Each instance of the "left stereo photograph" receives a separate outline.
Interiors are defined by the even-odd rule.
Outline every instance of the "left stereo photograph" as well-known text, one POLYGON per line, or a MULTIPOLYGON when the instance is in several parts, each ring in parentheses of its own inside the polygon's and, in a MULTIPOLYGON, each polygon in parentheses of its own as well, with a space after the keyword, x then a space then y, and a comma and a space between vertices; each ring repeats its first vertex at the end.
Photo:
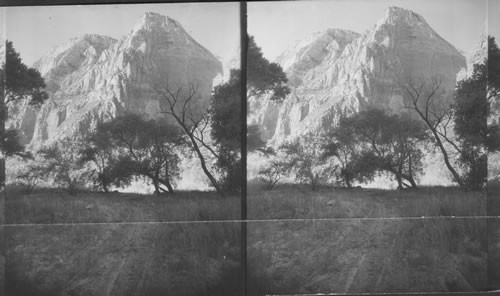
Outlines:
POLYGON ((240 3, 177 3, 158 4, 7 7, 4 11, 5 17, 2 48, 6 59, 2 67, 5 77, 5 136, 1 151, 6 155, 5 196, 5 224, 53 224, 241 220, 241 152, 240 129, 241 125, 240 46, 240 3))
POLYGON ((240 3, 174 3, 160 4, 0 7, 0 34, 2 114, 2 191, 0 241, 0 295, 186 295, 241 295, 242 282, 241 208, 242 202, 240 132, 241 121, 240 44, 240 3))

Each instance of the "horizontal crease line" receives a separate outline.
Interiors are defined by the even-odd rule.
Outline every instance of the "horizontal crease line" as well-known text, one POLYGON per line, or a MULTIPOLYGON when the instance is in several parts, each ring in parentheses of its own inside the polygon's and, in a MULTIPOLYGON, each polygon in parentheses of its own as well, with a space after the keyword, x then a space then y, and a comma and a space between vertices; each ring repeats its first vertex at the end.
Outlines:
POLYGON ((324 222, 333 221, 368 221, 391 220, 442 220, 449 219, 447 220, 458 219, 500 219, 500 216, 423 216, 419 217, 370 217, 348 218, 315 218, 293 219, 263 219, 231 220, 215 220, 171 221, 145 221, 123 222, 86 222, 64 223, 32 223, 10 224, 6 224, 0 225, 0 227, 16 227, 39 226, 57 226, 92 225, 116 225, 157 224, 199 224, 242 223, 256 223, 279 222, 297 222, 326 221, 324 222))

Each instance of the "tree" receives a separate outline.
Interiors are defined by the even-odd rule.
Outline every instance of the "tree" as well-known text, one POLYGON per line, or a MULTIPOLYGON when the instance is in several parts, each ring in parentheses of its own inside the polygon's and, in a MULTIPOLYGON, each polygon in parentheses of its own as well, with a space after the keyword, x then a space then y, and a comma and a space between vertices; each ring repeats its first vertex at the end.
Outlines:
POLYGON ((248 36, 247 67, 247 84, 250 95, 261 95, 265 93, 271 93, 271 99, 279 101, 284 99, 290 92, 290 90, 286 84, 287 82, 287 77, 280 65, 276 63, 269 62, 263 55, 260 47, 257 46, 253 36, 248 36))
POLYGON ((343 155, 343 161, 344 178, 349 180, 358 174, 360 179, 371 176, 374 170, 388 172, 394 175, 398 184, 398 188, 408 187, 417 188, 415 176, 421 169, 422 152, 418 148, 418 144, 426 139, 425 128, 417 121, 408 116, 395 114, 391 115, 380 109, 369 109, 348 117, 342 118, 335 132, 336 140, 334 154, 343 155))
POLYGON ((269 148, 265 150, 266 154, 270 155, 270 159, 266 163, 266 164, 258 173, 258 179, 264 182, 266 190, 272 190, 279 181, 292 169, 294 165, 293 161, 288 160, 282 155, 277 155, 273 148, 269 148))
POLYGON ((80 141, 66 138, 42 148, 37 153, 43 160, 40 165, 43 169, 38 171, 41 173, 53 179, 54 184, 67 189, 70 195, 75 194, 83 179, 81 172, 79 172, 81 166, 78 161, 78 155, 77 151, 80 141))
POLYGON ((37 163, 29 163, 20 174, 16 176, 16 183, 19 185, 24 186, 24 190, 26 194, 30 194, 43 178, 46 173, 46 169, 41 165, 37 163))
POLYGON ((4 157, 13 155, 26 156, 23 152, 24 148, 19 142, 18 137, 17 130, 12 129, 8 130, 5 129, 5 121, 7 118, 7 105, 12 102, 29 98, 29 104, 35 106, 40 106, 44 101, 48 99, 48 94, 43 90, 45 83, 39 72, 36 69, 27 67, 22 61, 19 54, 15 50, 11 41, 6 41, 5 54, 5 62, 2 63, 0 69, 0 122, 2 122, 0 129, 0 151, 3 155, 1 161, 0 169, 2 172, 0 175, 0 180, 2 187, 5 181, 4 168, 5 170, 4 157))
POLYGON ((129 182, 133 176, 143 176, 148 178, 152 181, 155 188, 155 193, 160 193, 160 191, 174 193, 173 181, 179 174, 179 158, 174 149, 183 144, 179 129, 163 120, 146 120, 135 114, 127 114, 118 117, 108 122, 102 123, 97 127, 96 131, 89 139, 90 146, 82 151, 83 161, 93 161, 97 168, 100 183, 106 192, 110 180, 115 185, 129 182), (115 151, 110 150, 113 146, 115 151))
MULTIPOLYGON (((500 50, 495 41, 494 37, 490 36, 488 38, 488 60, 483 64, 487 64, 487 90, 488 112, 489 117, 494 115, 498 116, 498 112, 500 111, 500 50)), ((486 148, 491 152, 500 151, 500 129, 498 121, 496 122, 490 122, 488 126, 486 148)))
POLYGON ((210 181, 212 185, 220 195, 224 195, 223 190, 208 167, 206 157, 202 151, 202 147, 206 148, 211 154, 217 158, 218 154, 207 142, 205 135, 209 122, 209 114, 203 111, 209 109, 194 105, 201 101, 198 84, 193 82, 186 86, 181 86, 174 90, 170 88, 167 81, 163 86, 159 85, 155 85, 156 92, 166 101, 166 108, 162 113, 169 115, 174 119, 188 139, 191 147, 198 157, 200 161, 200 165, 203 171, 210 181))
POLYGON ((441 79, 433 77, 429 83, 424 79, 416 80, 412 78, 408 78, 405 82, 399 83, 404 92, 404 101, 405 107, 413 111, 425 124, 431 133, 436 145, 440 150, 447 168, 452 174, 455 181, 460 187, 464 187, 465 183, 456 169, 451 162, 449 153, 445 146, 446 142, 460 154, 460 149, 449 135, 448 131, 449 125, 453 118, 453 108, 443 96, 444 92, 441 88, 441 79))
POLYGON ((340 166, 338 171, 339 177, 347 188, 352 188, 352 184, 355 179, 363 179, 360 171, 356 171, 356 160, 359 156, 361 152, 361 143, 358 143, 353 136, 354 132, 350 126, 347 123, 344 116, 337 127, 327 132, 324 138, 323 148, 324 152, 322 156, 324 158, 335 157, 340 166))
POLYGON ((211 136, 217 146, 217 152, 213 154, 217 159, 217 164, 222 176, 220 183, 222 188, 227 191, 234 192, 240 191, 241 187, 241 160, 240 158, 241 150, 241 77, 240 70, 232 69, 229 81, 216 87, 212 95, 209 111, 210 116, 211 136))
POLYGON ((250 151, 254 151, 258 149, 262 149, 264 147, 265 143, 261 138, 261 134, 258 124, 253 124, 255 125, 249 125, 247 128, 247 150, 250 151))
POLYGON ((4 82, 0 84, 0 92, 5 95, 5 103, 9 103, 21 99, 28 97, 30 97, 29 105, 42 105, 48 98, 48 94, 42 90, 46 87, 44 80, 36 69, 28 67, 23 63, 18 52, 15 50, 11 41, 6 41, 6 48, 5 63, 2 64, 2 68, 0 72, 0 81, 4 82))
POLYGON ((465 170, 465 174, 462 178, 465 185, 472 189, 478 190, 485 184, 487 176, 486 149, 487 143, 491 143, 491 135, 490 130, 487 124, 487 118, 489 114, 489 104, 487 96, 487 69, 484 63, 479 65, 475 65, 472 76, 459 82, 454 97, 454 130, 457 136, 457 149, 460 153, 460 160, 465 170))
POLYGON ((488 57, 482 63, 474 65, 473 71, 471 76, 459 82, 455 92, 453 105, 454 117, 454 130, 457 136, 457 149, 460 154, 460 160, 465 170, 465 174, 463 180, 466 186, 472 189, 477 190, 481 189, 487 181, 487 151, 493 152, 500 150, 500 130, 497 124, 488 124, 488 117, 493 115, 496 102, 500 93, 500 51, 493 37, 488 36, 488 57))
POLYGON ((488 76, 488 98, 489 100, 493 99, 498 100, 500 99, 500 50, 496 42, 494 37, 488 35, 488 57, 486 62, 488 71, 487 70, 488 76))
POLYGON ((296 180, 301 183, 305 183, 311 185, 311 189, 315 191, 323 180, 324 176, 320 166, 324 163, 324 159, 321 157, 324 153, 322 146, 321 137, 315 135, 311 133, 309 133, 301 137, 285 143, 279 147, 279 151, 287 159, 283 159, 294 172, 296 180))
POLYGON ((80 156, 79 163, 84 164, 82 163, 92 162, 95 166, 94 182, 105 192, 109 192, 109 187, 112 183, 116 183, 113 173, 113 168, 117 165, 116 149, 114 145, 110 131, 106 129, 106 125, 98 124, 95 132, 89 135, 86 140, 83 147, 79 152, 80 156))

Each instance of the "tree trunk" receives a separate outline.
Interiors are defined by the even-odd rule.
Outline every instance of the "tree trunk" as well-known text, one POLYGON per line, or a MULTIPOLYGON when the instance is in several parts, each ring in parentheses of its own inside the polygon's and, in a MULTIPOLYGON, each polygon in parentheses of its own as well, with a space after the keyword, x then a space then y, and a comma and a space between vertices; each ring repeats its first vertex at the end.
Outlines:
POLYGON ((404 189, 403 188, 403 184, 401 175, 397 174, 396 173, 396 177, 398 185, 397 189, 400 190, 404 189))
POLYGON ((351 182, 348 176, 344 176, 344 181, 347 187, 347 188, 351 189, 352 187, 352 186, 351 182))
POLYGON ((450 163, 448 154, 444 147, 444 146, 439 136, 435 130, 431 128, 431 130, 442 153, 444 158, 445 164, 450 172, 451 172, 455 180, 459 185, 460 187, 464 187, 464 183, 460 176, 450 163))
POLYGON ((155 189, 155 194, 159 195, 160 194, 159 177, 159 170, 156 170, 153 180, 153 182, 155 189))
POLYGON ((202 169, 218 193, 222 196, 223 196, 223 194, 222 190, 218 184, 216 180, 207 168, 205 159, 193 135, 188 131, 186 127, 183 127, 187 134, 190 139, 194 149, 200 161, 200 166, 201 164, 202 169))
POLYGON ((344 181, 344 182, 348 189, 352 188, 351 180, 349 174, 349 172, 345 169, 344 168, 342 174, 344 181))
POLYGON ((100 178, 101 182, 101 185, 105 193, 109 193, 108 185, 105 177, 104 174, 101 174, 100 178))
POLYGON ((455 180, 459 185, 460 187, 464 187, 464 183, 462 179, 455 169, 454 169, 449 160, 449 156, 438 134, 436 129, 430 121, 428 117, 422 113, 422 112, 418 107, 416 102, 414 102, 412 107, 417 113, 431 131, 442 154, 445 162, 445 164, 448 169, 452 174, 455 180))
POLYGON ((417 188, 417 185, 412 175, 410 175, 405 179, 408 180, 410 183, 412 188, 417 188))
POLYGON ((167 188, 169 193, 173 194, 174 192, 174 191, 173 187, 167 177, 164 182, 164 184, 167 188))
POLYGON ((164 184, 167 188, 169 192, 173 194, 174 192, 173 186, 171 184, 169 178, 169 176, 168 171, 169 173, 168 166, 168 162, 165 162, 165 179, 164 184))

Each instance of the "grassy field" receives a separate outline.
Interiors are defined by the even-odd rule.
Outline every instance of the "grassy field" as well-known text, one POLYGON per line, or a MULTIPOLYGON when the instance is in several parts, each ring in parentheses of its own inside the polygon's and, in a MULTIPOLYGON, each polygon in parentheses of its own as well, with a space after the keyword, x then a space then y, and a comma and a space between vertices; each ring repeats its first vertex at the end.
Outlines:
POLYGON ((500 217, 488 219, 488 275, 490 286, 493 288, 500 290, 500 217))
POLYGON ((184 296, 236 295, 241 294, 240 237, 240 223, 220 222, 220 220, 240 219, 241 198, 233 196, 223 198, 212 192, 179 192, 174 195, 157 196, 125 193, 99 193, 82 191, 75 195, 70 195, 63 190, 40 188, 29 194, 24 194, 19 187, 10 186, 6 188, 5 206, 5 221, 8 225, 2 228, 5 240, 0 240, 5 250, 5 295, 36 295, 40 296, 79 295, 118 295, 177 295, 184 296), (215 221, 202 224, 196 221, 215 221))
POLYGON ((488 245, 487 219, 473 217, 486 215, 487 192, 465 192, 456 188, 442 187, 428 187, 406 191, 355 188, 355 189, 324 188, 313 192, 308 186, 286 184, 277 186, 273 191, 265 191, 260 183, 249 183, 248 218, 268 220, 250 222, 248 228, 248 255, 251 295, 317 293, 415 292, 458 291, 476 291, 488 289, 487 263, 488 245), (295 221, 268 221, 271 219, 300 219, 295 221))
POLYGON ((435 218, 431 219, 392 220, 380 219, 362 220, 278 221, 249 223, 248 251, 250 295, 320 293, 416 292, 467 291, 480 291, 488 288, 486 264, 487 260, 487 236, 485 219, 452 219, 435 218))
POLYGON ((249 184, 247 203, 249 219, 303 219, 336 218, 385 217, 462 216, 486 216, 487 192, 465 192, 457 188, 449 187, 425 187, 414 190, 406 190, 402 191, 394 190, 370 189, 355 188, 351 189, 333 188, 326 187, 316 191, 311 191, 309 187, 304 185, 287 184, 279 185, 271 191, 265 190, 261 184, 254 182, 249 184))
POLYGON ((5 227, 6 249, 6 296, 17 296, 102 295, 111 296, 142 295, 146 296, 165 295, 185 296, 240 295, 241 284, 240 247, 240 225, 236 223, 219 223, 140 224, 74 225, 11 226, 5 227))
POLYGON ((500 181, 498 180, 488 181, 488 216, 500 216, 500 181))
POLYGON ((162 195, 158 196, 127 193, 110 193, 88 192, 82 191, 75 195, 70 195, 63 190, 44 188, 38 189, 30 194, 24 194, 20 188, 13 186, 8 186, 6 190, 5 208, 6 208, 5 224, 80 223, 103 222, 191 221, 210 220, 225 220, 240 219, 241 198, 234 196, 221 197, 214 192, 190 191, 180 191, 172 195, 162 195))

